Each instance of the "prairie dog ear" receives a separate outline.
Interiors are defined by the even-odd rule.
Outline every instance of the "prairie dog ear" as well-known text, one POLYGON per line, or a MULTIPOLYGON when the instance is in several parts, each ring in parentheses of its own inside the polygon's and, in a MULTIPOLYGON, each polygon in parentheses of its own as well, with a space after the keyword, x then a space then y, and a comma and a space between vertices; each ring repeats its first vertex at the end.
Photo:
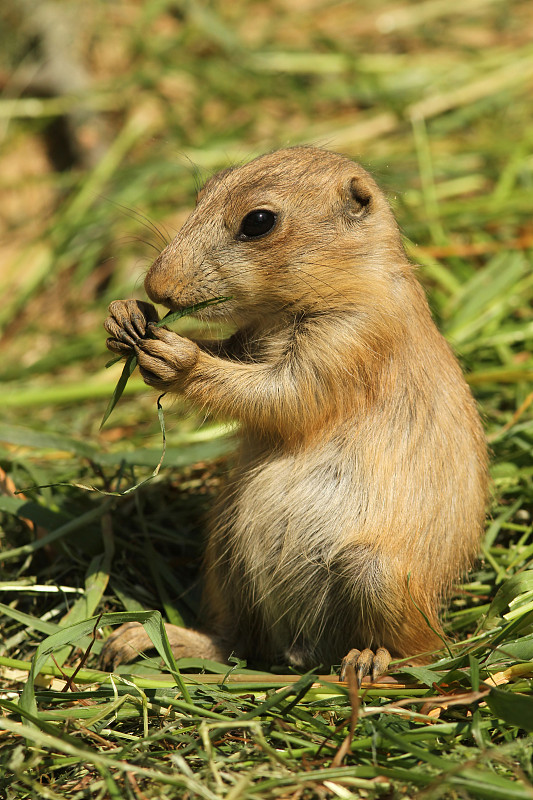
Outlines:
POLYGON ((346 188, 347 199, 346 212, 351 218, 361 219, 371 210, 373 201, 372 190, 364 176, 358 177, 351 177, 346 188))

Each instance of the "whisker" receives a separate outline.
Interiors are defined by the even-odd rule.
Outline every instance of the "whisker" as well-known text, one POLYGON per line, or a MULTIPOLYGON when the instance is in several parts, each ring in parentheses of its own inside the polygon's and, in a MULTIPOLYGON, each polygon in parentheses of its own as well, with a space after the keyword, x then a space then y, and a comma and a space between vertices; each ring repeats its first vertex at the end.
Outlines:
POLYGON ((123 214, 133 220, 140 222, 149 230, 156 234, 156 235, 165 248, 171 241, 168 234, 165 230, 166 236, 151 219, 134 208, 126 206, 110 198, 100 194, 100 198, 113 205, 117 208, 121 210, 123 214))

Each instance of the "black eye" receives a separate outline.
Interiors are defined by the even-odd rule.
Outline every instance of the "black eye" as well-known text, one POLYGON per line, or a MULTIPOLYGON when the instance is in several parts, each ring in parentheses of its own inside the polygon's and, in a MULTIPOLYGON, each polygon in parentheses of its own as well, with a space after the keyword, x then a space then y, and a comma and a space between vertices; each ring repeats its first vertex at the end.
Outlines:
POLYGON ((264 209, 259 209, 253 211, 246 215, 242 221, 238 236, 240 239, 245 240, 261 237, 270 232, 276 223, 277 218, 274 212, 264 209))

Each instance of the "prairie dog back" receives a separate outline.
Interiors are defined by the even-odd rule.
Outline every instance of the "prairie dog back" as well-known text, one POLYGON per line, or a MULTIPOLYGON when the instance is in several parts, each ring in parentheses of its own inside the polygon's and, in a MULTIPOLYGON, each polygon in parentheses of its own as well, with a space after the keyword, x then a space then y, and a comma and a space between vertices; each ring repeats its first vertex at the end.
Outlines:
MULTIPOLYGON (((367 171, 343 157, 318 148, 298 147, 274 152, 210 179, 199 194, 197 205, 174 241, 161 254, 146 276, 145 287, 149 298, 173 310, 222 295, 232 299, 197 313, 202 319, 232 321, 238 332, 223 342, 197 342, 153 325, 155 310, 136 301, 117 301, 110 308, 108 347, 118 353, 136 352, 145 381, 158 389, 179 392, 211 413, 240 420, 242 443, 238 463, 213 517, 206 558, 205 634, 196 634, 223 658, 232 651, 259 662, 285 662, 301 668, 336 665, 349 651, 385 648, 393 657, 419 656, 440 646, 438 612, 443 599, 476 555, 484 520, 487 487, 486 448, 475 404, 457 362, 431 318, 426 298, 403 251, 399 231, 387 201, 367 171)), ((128 658, 128 647, 138 629, 117 630, 106 649, 109 664, 128 658)), ((178 629, 171 631, 177 655, 185 653, 178 629)))

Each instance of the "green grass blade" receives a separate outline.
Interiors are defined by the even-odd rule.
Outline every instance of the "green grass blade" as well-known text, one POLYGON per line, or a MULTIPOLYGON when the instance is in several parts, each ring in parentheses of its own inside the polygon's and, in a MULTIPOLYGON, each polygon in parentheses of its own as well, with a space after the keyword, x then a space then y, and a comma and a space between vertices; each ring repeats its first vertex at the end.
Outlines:
POLYGON ((92 636, 96 622, 99 626, 118 624, 135 621, 142 624, 166 666, 173 676, 186 701, 190 702, 190 697, 187 689, 181 678, 175 659, 169 644, 160 612, 156 611, 124 612, 109 613, 79 622, 57 631, 41 642, 36 651, 29 674, 20 699, 21 706, 31 714, 37 714, 37 707, 35 699, 35 679, 43 668, 51 655, 64 646, 78 643, 81 637, 92 636))
POLYGON ((121 397, 129 379, 137 365, 137 357, 134 355, 130 355, 126 360, 120 377, 112 394, 105 411, 100 424, 100 431, 107 420, 121 397))
POLYGON ((533 734, 533 697, 524 694, 493 688, 486 699, 486 703, 494 714, 499 718, 515 726, 533 734))

